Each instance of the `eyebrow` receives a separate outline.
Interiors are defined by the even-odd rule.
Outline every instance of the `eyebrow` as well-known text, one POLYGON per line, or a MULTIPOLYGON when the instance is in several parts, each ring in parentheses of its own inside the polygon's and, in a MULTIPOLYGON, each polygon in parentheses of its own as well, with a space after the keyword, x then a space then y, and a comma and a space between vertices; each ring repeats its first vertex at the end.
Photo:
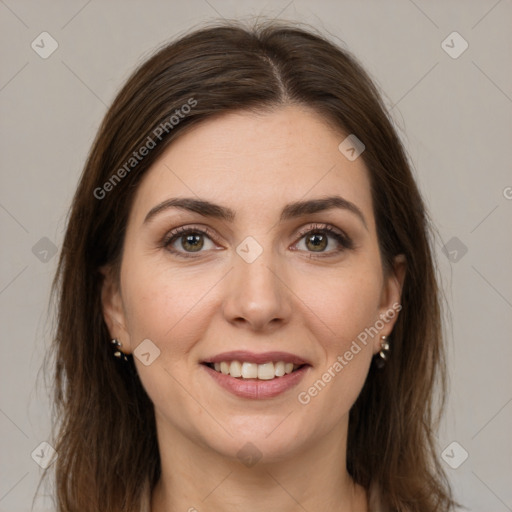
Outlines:
MULTIPOLYGON (((280 216, 280 222, 306 215, 320 212, 337 208, 348 211, 356 215, 360 219, 367 230, 368 228, 366 220, 361 210, 353 203, 338 195, 334 195, 321 198, 303 201, 299 201, 287 204, 283 209, 280 216)), ((194 212, 206 217, 210 217, 230 222, 234 221, 236 215, 235 211, 227 207, 219 205, 203 199, 183 197, 169 199, 157 205, 150 210, 146 216, 143 223, 147 223, 158 214, 172 208, 176 208, 194 212)))

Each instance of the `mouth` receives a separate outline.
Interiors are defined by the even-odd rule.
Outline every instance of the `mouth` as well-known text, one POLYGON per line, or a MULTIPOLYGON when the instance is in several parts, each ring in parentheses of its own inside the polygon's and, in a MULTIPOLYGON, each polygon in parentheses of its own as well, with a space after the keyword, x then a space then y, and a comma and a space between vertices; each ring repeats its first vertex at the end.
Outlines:
POLYGON ((305 364, 295 364, 291 362, 277 361, 271 361, 261 364, 254 363, 246 361, 232 360, 234 361, 208 362, 201 363, 219 373, 241 380, 271 380, 283 377, 303 368, 310 365, 305 364))
POLYGON ((250 399, 269 399, 282 394, 296 386, 305 377, 312 365, 304 359, 289 353, 281 352, 267 352, 260 355, 245 351, 234 351, 216 355, 201 362, 202 366, 214 381, 220 387, 241 398, 250 399))
POLYGON ((219 373, 230 376, 234 378, 248 380, 248 379, 269 380, 286 376, 306 366, 311 366, 307 360, 294 354, 286 352, 276 351, 261 353, 255 353, 243 350, 224 352, 202 361, 202 364, 219 373))

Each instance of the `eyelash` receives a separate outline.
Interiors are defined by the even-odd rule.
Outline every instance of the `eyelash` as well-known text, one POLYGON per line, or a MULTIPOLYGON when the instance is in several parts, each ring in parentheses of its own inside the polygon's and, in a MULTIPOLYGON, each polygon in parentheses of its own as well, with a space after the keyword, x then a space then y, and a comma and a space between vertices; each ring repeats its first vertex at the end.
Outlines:
MULTIPOLYGON (((333 252, 337 254, 345 250, 350 250, 354 248, 352 240, 344 233, 327 224, 316 224, 298 232, 298 241, 310 234, 326 234, 332 237, 340 244, 341 248, 336 250, 325 253, 317 253, 311 252, 311 258, 318 258, 333 257, 333 252)), ((188 234, 198 234, 205 235, 213 241, 214 237, 213 233, 207 228, 196 228, 192 226, 178 228, 166 234, 160 245, 172 253, 184 258, 191 258, 198 257, 191 253, 178 251, 170 247, 174 241, 188 234)), ((197 251, 199 253, 204 251, 197 251)))

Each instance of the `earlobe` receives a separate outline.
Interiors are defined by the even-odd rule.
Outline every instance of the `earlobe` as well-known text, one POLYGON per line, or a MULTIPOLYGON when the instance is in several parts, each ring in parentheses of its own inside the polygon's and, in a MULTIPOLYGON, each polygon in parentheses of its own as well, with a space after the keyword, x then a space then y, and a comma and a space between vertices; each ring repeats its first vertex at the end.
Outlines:
MULTIPOLYGON (((129 344, 129 336, 126 327, 125 317, 119 285, 114 275, 112 267, 101 267, 100 272, 103 277, 101 288, 101 300, 103 317, 108 328, 111 338, 122 340, 123 346, 128 348, 129 344)), ((124 352, 129 353, 125 349, 124 352)))

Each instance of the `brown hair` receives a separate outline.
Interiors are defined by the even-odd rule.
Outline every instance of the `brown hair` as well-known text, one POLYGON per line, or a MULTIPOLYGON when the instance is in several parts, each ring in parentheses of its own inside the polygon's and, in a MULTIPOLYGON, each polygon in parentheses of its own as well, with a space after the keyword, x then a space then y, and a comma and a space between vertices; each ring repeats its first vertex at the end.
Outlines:
POLYGON ((372 366, 362 391, 350 413, 346 467, 356 482, 368 489, 372 481, 378 485, 383 505, 398 511, 449 511, 454 504, 449 484, 436 454, 435 433, 445 401, 446 378, 440 312, 440 300, 433 257, 430 224, 405 152, 374 84, 353 55, 310 30, 277 22, 256 24, 250 29, 237 22, 222 22, 196 30, 160 48, 133 73, 107 112, 92 147, 74 197, 52 293, 57 297, 56 333, 51 353, 54 358, 55 447, 59 455, 54 465, 59 512, 137 511, 140 506, 142 484, 147 478, 153 486, 159 478, 160 466, 153 406, 137 375, 132 358, 124 364, 113 357, 109 334, 103 318, 100 297, 102 278, 99 268, 109 264, 119 270, 127 221, 136 188, 147 170, 176 137, 216 114, 242 109, 260 111, 292 103, 309 106, 343 132, 356 135, 367 147, 361 156, 369 172, 377 231, 385 272, 390 269, 395 255, 404 254, 408 267, 402 293, 402 309, 392 335, 392 354, 385 368, 379 371, 372 366), (127 170, 126 163, 150 139, 156 143, 154 148, 127 170), (171 115, 192 100, 195 104, 175 125, 169 122, 171 115), (157 141, 156 134, 162 125, 168 128, 157 141))

